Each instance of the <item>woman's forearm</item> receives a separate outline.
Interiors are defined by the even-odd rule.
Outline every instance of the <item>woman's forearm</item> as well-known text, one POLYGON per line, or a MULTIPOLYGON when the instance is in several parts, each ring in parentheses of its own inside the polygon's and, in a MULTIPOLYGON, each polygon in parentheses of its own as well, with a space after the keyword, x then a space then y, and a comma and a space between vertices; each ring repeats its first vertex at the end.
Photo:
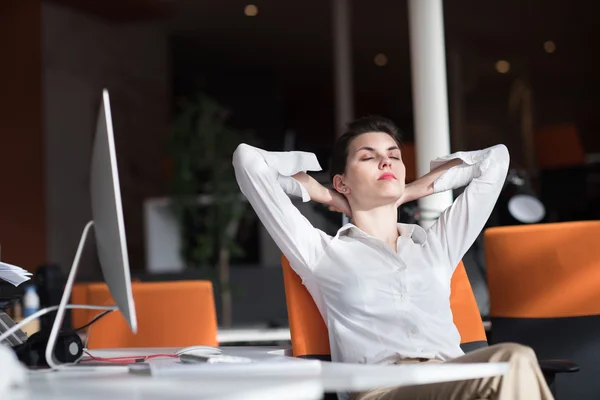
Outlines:
POLYGON ((440 176, 451 168, 460 165, 463 161, 457 158, 449 161, 416 180, 406 185, 405 194, 402 202, 405 203, 419 199, 430 195, 434 193, 434 183, 440 176))
POLYGON ((302 184, 309 194, 312 201, 328 205, 332 203, 332 195, 331 191, 322 185, 311 176, 304 172, 300 172, 292 176, 292 177, 302 184))

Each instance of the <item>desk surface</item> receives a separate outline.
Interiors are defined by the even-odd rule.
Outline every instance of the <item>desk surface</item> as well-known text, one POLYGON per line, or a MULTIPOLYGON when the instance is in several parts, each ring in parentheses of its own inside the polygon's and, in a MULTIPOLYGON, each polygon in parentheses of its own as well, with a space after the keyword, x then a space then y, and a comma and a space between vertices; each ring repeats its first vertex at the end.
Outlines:
POLYGON ((267 379, 237 379, 233 382, 225 379, 202 379, 201 377, 193 379, 161 378, 129 374, 126 368, 116 367, 106 367, 98 369, 91 367, 85 367, 85 371, 79 370, 32 374, 29 378, 29 384, 26 388, 13 390, 7 395, 2 396, 3 400, 79 400, 83 399, 100 400, 118 400, 211 399, 235 400, 240 399, 260 400, 277 399, 321 399, 323 392, 322 384, 316 379, 296 379, 292 377, 275 381, 267 379))
POLYGON ((291 341, 291 336, 289 328, 235 328, 233 329, 220 329, 218 332, 218 343, 223 344, 240 343, 245 342, 250 343, 291 341))
MULTIPOLYGON (((126 366, 106 366, 100 367, 84 366, 53 372, 30 372, 28 386, 3 396, 3 400, 48 400, 89 398, 94 400, 135 399, 242 399, 321 399, 323 392, 359 391, 384 386, 398 386, 467 379, 504 374, 507 369, 506 363, 468 364, 432 364, 387 366, 342 364, 324 362, 320 374, 309 376, 305 374, 270 377, 268 375, 245 377, 239 375, 217 378, 198 375, 174 376, 147 376, 131 374, 126 366)), ((270 347, 223 347, 224 353, 252 358, 258 361, 281 361, 283 369, 286 363, 302 362, 282 355, 284 350, 270 347)), ((172 353, 177 349, 147 348, 143 349, 111 349, 90 351, 95 357, 107 357, 172 353)))

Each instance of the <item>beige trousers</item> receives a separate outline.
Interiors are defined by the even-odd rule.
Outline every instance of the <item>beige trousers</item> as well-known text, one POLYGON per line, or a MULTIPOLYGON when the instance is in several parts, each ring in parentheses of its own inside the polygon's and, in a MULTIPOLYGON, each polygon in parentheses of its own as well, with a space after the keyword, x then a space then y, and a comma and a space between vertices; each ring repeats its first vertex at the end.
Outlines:
MULTIPOLYGON (((355 400, 454 400, 463 399, 467 400, 482 399, 505 400, 547 400, 554 399, 539 367, 537 357, 531 348, 516 343, 503 343, 472 351, 465 355, 446 362, 449 363, 509 362, 509 371, 503 376, 499 376, 468 380, 399 387, 383 388, 355 394, 351 399, 355 400)), ((437 360, 413 359, 409 360, 402 360, 396 363, 433 362, 441 362, 437 360)))

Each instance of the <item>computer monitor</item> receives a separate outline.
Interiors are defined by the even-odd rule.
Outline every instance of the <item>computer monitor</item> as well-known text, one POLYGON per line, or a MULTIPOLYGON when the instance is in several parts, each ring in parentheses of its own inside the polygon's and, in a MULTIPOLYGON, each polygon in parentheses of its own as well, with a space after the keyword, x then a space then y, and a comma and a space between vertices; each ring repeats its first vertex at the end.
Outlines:
POLYGON ((46 361, 50 367, 57 367, 61 364, 54 358, 54 349, 66 308, 85 308, 111 310, 119 309, 133 333, 137 333, 137 320, 131 285, 130 271, 123 215, 111 110, 108 90, 104 88, 98 116, 92 152, 90 174, 90 184, 92 219, 85 227, 74 259, 48 340, 45 355, 46 361), (115 307, 68 305, 79 262, 88 233, 92 226, 94 227, 96 248, 104 279, 117 306, 115 307))
POLYGON ((54 351, 63 321, 66 309, 120 310, 133 333, 137 333, 137 320, 132 292, 127 248, 122 207, 111 112, 108 90, 104 89, 98 117, 93 145, 90 173, 90 182, 92 218, 84 228, 59 305, 45 308, 26 318, 0 335, 0 343, 30 321, 50 312, 57 312, 51 331, 48 337, 44 355, 48 365, 53 368, 58 368, 61 364, 54 356, 54 351), (75 305, 68 304, 86 239, 92 226, 94 227, 97 251, 104 279, 117 306, 75 305))
POLYGON ((91 206, 94 225, 97 252, 104 279, 116 303, 133 333, 137 333, 137 321, 131 285, 130 270, 123 214, 111 112, 109 94, 105 88, 102 97, 102 101, 97 122, 92 154, 90 175, 91 187, 91 206))

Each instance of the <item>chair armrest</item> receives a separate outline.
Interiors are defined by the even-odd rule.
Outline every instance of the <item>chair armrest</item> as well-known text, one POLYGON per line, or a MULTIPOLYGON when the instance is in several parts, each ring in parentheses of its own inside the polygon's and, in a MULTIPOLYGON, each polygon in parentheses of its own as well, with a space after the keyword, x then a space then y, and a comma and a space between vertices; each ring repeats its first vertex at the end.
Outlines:
POLYGON ((322 361, 327 362, 331 362, 331 355, 324 355, 314 354, 316 355, 310 354, 312 355, 306 355, 298 356, 298 358, 310 359, 312 360, 313 359, 322 361))
POLYGON ((569 360, 554 359, 552 360, 540 360, 539 365, 544 374, 569 373, 578 372, 580 369, 579 365, 574 362, 569 360))

